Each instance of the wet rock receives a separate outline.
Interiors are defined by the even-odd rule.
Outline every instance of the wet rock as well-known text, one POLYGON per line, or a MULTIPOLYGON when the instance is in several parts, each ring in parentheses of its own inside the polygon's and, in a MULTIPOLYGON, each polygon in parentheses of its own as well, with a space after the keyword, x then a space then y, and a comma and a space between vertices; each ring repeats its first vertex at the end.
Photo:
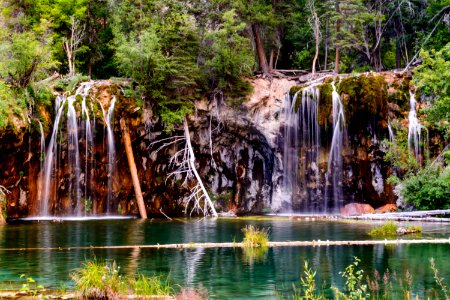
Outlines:
POLYGON ((396 212, 398 209, 396 205, 394 204, 387 204, 380 207, 375 210, 375 213, 383 213, 396 212))
POLYGON ((357 203, 351 203, 346 205, 340 209, 340 213, 343 215, 348 215, 346 216, 352 215, 369 214, 374 213, 374 209, 371 205, 367 204, 357 203))

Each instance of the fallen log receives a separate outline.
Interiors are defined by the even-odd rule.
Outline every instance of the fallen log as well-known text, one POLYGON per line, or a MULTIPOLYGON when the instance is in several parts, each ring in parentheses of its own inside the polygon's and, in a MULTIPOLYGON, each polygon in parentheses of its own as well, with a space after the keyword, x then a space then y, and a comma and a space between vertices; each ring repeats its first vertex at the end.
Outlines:
POLYGON ((124 119, 122 117, 120 120, 120 125, 122 132, 122 136, 128 161, 130 171, 131 175, 137 202, 140 215, 142 219, 147 219, 147 214, 140 185, 133 153, 129 131, 128 127, 124 119))
MULTIPOLYGON (((0 251, 52 251, 92 250, 99 249, 181 249, 214 248, 245 248, 244 244, 240 242, 227 242, 223 243, 190 243, 145 245, 132 245, 110 246, 86 246, 64 247, 20 248, 0 248, 0 251)), ((400 245, 423 244, 450 244, 450 239, 444 239, 417 239, 375 240, 368 240, 328 241, 315 240, 311 241, 290 241, 268 242, 267 247, 308 247, 331 246, 342 246, 365 245, 400 245)))

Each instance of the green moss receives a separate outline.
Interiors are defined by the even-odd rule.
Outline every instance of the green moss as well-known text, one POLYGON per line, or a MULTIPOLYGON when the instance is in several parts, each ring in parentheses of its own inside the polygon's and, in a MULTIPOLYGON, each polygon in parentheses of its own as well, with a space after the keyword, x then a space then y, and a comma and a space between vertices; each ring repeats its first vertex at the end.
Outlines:
POLYGON ((387 84, 384 77, 375 75, 362 75, 357 77, 350 77, 341 79, 338 86, 338 91, 341 95, 341 98, 345 108, 345 114, 350 119, 361 119, 361 121, 366 121, 361 118, 361 113, 362 113, 372 116, 377 116, 384 119, 387 115, 388 110, 387 103, 387 84), (354 114, 358 114, 358 118, 353 118, 354 114))
POLYGON ((320 103, 319 108, 319 125, 322 126, 327 127, 329 118, 332 113, 332 95, 333 89, 331 83, 325 83, 317 86, 319 90, 320 94, 319 103, 320 103))

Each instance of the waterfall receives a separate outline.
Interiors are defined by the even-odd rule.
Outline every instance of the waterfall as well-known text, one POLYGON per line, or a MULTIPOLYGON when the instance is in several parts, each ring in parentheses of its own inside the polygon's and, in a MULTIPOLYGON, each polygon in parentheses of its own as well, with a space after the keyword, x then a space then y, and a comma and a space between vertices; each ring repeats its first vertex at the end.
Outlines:
POLYGON ((420 154, 421 134, 422 130, 425 130, 427 135, 426 139, 428 145, 428 132, 426 128, 422 125, 420 123, 417 117, 416 109, 416 105, 415 94, 410 91, 410 109, 408 117, 409 124, 408 127, 408 150, 413 152, 414 155, 417 160, 420 160, 420 154))
POLYGON ((320 191, 318 188, 320 178, 318 164, 319 166, 320 130, 318 120, 319 97, 320 93, 318 89, 313 86, 305 87, 301 92, 301 103, 299 99, 300 92, 297 92, 292 98, 288 95, 285 101, 283 119, 285 120, 284 133, 283 158, 283 173, 282 192, 277 195, 278 201, 274 207, 287 211, 300 209, 307 212, 317 212, 320 205, 317 201, 320 191), (317 184, 311 187, 308 183, 312 181, 317 184))
POLYGON ((116 99, 114 95, 111 100, 110 106, 106 115, 103 105, 99 102, 101 107, 106 126, 107 133, 108 153, 108 188, 107 205, 107 209, 106 211, 109 215, 113 197, 113 180, 115 169, 115 145, 112 119, 113 119, 114 108, 116 99))
POLYGON ((40 151, 39 155, 40 167, 40 171, 42 171, 44 167, 45 148, 45 136, 43 127, 42 123, 38 120, 37 120, 39 125, 40 135, 40 151))
POLYGON ((395 141, 395 137, 391 126, 390 119, 388 122, 388 127, 389 141, 390 143, 394 143, 395 141))
POLYGON ((41 190, 43 191, 42 196, 40 200, 40 215, 44 217, 49 216, 49 211, 50 189, 51 189, 50 180, 52 176, 52 172, 56 161, 57 149, 57 136, 59 128, 59 124, 65 104, 66 100, 66 96, 58 96, 55 101, 55 108, 57 112, 54 123, 51 138, 46 152, 44 164, 43 175, 43 184, 41 190))
POLYGON ((52 197, 56 199, 58 195, 51 195, 58 189, 57 185, 64 180, 58 177, 58 170, 64 166, 59 161, 63 153, 62 147, 59 145, 62 141, 67 143, 67 151, 68 171, 70 175, 68 179, 67 194, 70 204, 73 209, 70 213, 79 216, 83 215, 83 206, 85 209, 84 214, 86 214, 86 203, 82 203, 82 197, 87 198, 87 191, 89 168, 88 160, 89 153, 89 149, 93 147, 93 139, 91 123, 89 116, 89 112, 86 105, 86 100, 93 83, 83 83, 76 91, 74 95, 67 97, 63 95, 58 96, 55 100, 55 109, 56 115, 50 140, 45 152, 45 142, 41 136, 41 148, 45 153, 45 157, 41 168, 42 176, 40 204, 40 209, 39 213, 41 217, 48 217, 51 213, 50 203, 52 202, 52 197), (80 128, 75 105, 78 96, 82 96, 82 105, 81 122, 85 132, 81 135, 79 134, 80 128), (85 151, 84 178, 82 175, 82 160, 80 154, 80 136, 85 136, 85 151), (66 131, 67 136, 63 136, 62 120, 67 107, 66 122, 66 131), (84 194, 81 187, 83 180, 85 185, 84 194))
POLYGON ((80 184, 80 175, 81 171, 79 145, 77 116, 74 104, 76 97, 75 95, 68 97, 67 101, 68 105, 67 120, 67 134, 68 152, 69 172, 71 175, 68 193, 69 199, 71 203, 76 203, 75 211, 77 216, 81 216, 81 206, 80 199, 81 201, 80 184), (75 201, 73 201, 73 197, 75 197, 75 201))
MULTIPOLYGON (((90 172, 94 167, 92 162, 94 161, 93 153, 94 151, 94 142, 91 124, 91 121, 89 115, 89 111, 86 103, 86 99, 89 94, 89 91, 93 86, 92 82, 85 85, 84 89, 81 94, 82 96, 82 128, 84 128, 85 148, 85 153, 84 176, 84 214, 86 215, 89 210, 92 199, 91 195, 89 195, 88 188, 91 177, 90 172)), ((92 101, 91 103, 91 110, 93 111, 92 101)), ((95 128, 95 119, 93 125, 95 128)))
POLYGON ((337 211, 343 201, 342 185, 343 169, 342 151, 343 147, 345 123, 344 108, 339 95, 333 81, 332 86, 333 90, 332 95, 332 108, 333 128, 333 132, 328 163, 328 168, 325 177, 326 181, 325 196, 325 211, 328 211, 328 205, 329 197, 332 196, 332 200, 335 212, 337 211), (330 194, 329 189, 333 190, 331 196, 330 194))
POLYGON ((309 86, 302 90, 302 95, 301 110, 299 111, 300 117, 300 183, 301 189, 304 195, 300 208, 305 211, 312 212, 322 212, 323 207, 318 201, 321 197, 319 188, 320 184, 319 162, 320 136, 320 130, 318 118, 319 110, 319 103, 320 93, 319 89, 313 86, 309 86))
POLYGON ((296 92, 293 97, 287 94, 284 107, 284 113, 283 118, 285 122, 284 133, 283 158, 283 176, 281 202, 278 206, 284 210, 292 210, 292 199, 298 192, 298 184, 299 150, 299 141, 298 137, 299 133, 299 116, 295 108, 299 92, 296 92))

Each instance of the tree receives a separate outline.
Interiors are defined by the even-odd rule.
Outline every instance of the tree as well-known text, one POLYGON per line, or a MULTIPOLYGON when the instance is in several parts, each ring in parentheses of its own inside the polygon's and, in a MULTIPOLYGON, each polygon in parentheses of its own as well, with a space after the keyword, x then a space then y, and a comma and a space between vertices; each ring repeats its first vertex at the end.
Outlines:
POLYGON ((321 38, 320 24, 320 20, 316 7, 315 0, 307 0, 307 10, 309 11, 310 15, 308 21, 312 29, 314 34, 315 44, 315 53, 314 58, 312 64, 312 74, 314 75, 316 71, 316 65, 319 55, 319 46, 321 38))
POLYGON ((70 39, 63 38, 63 43, 67 58, 69 69, 69 76, 72 77, 75 75, 76 54, 79 50, 79 46, 83 39, 85 34, 85 27, 80 24, 79 20, 72 16, 71 19, 71 26, 70 39))

